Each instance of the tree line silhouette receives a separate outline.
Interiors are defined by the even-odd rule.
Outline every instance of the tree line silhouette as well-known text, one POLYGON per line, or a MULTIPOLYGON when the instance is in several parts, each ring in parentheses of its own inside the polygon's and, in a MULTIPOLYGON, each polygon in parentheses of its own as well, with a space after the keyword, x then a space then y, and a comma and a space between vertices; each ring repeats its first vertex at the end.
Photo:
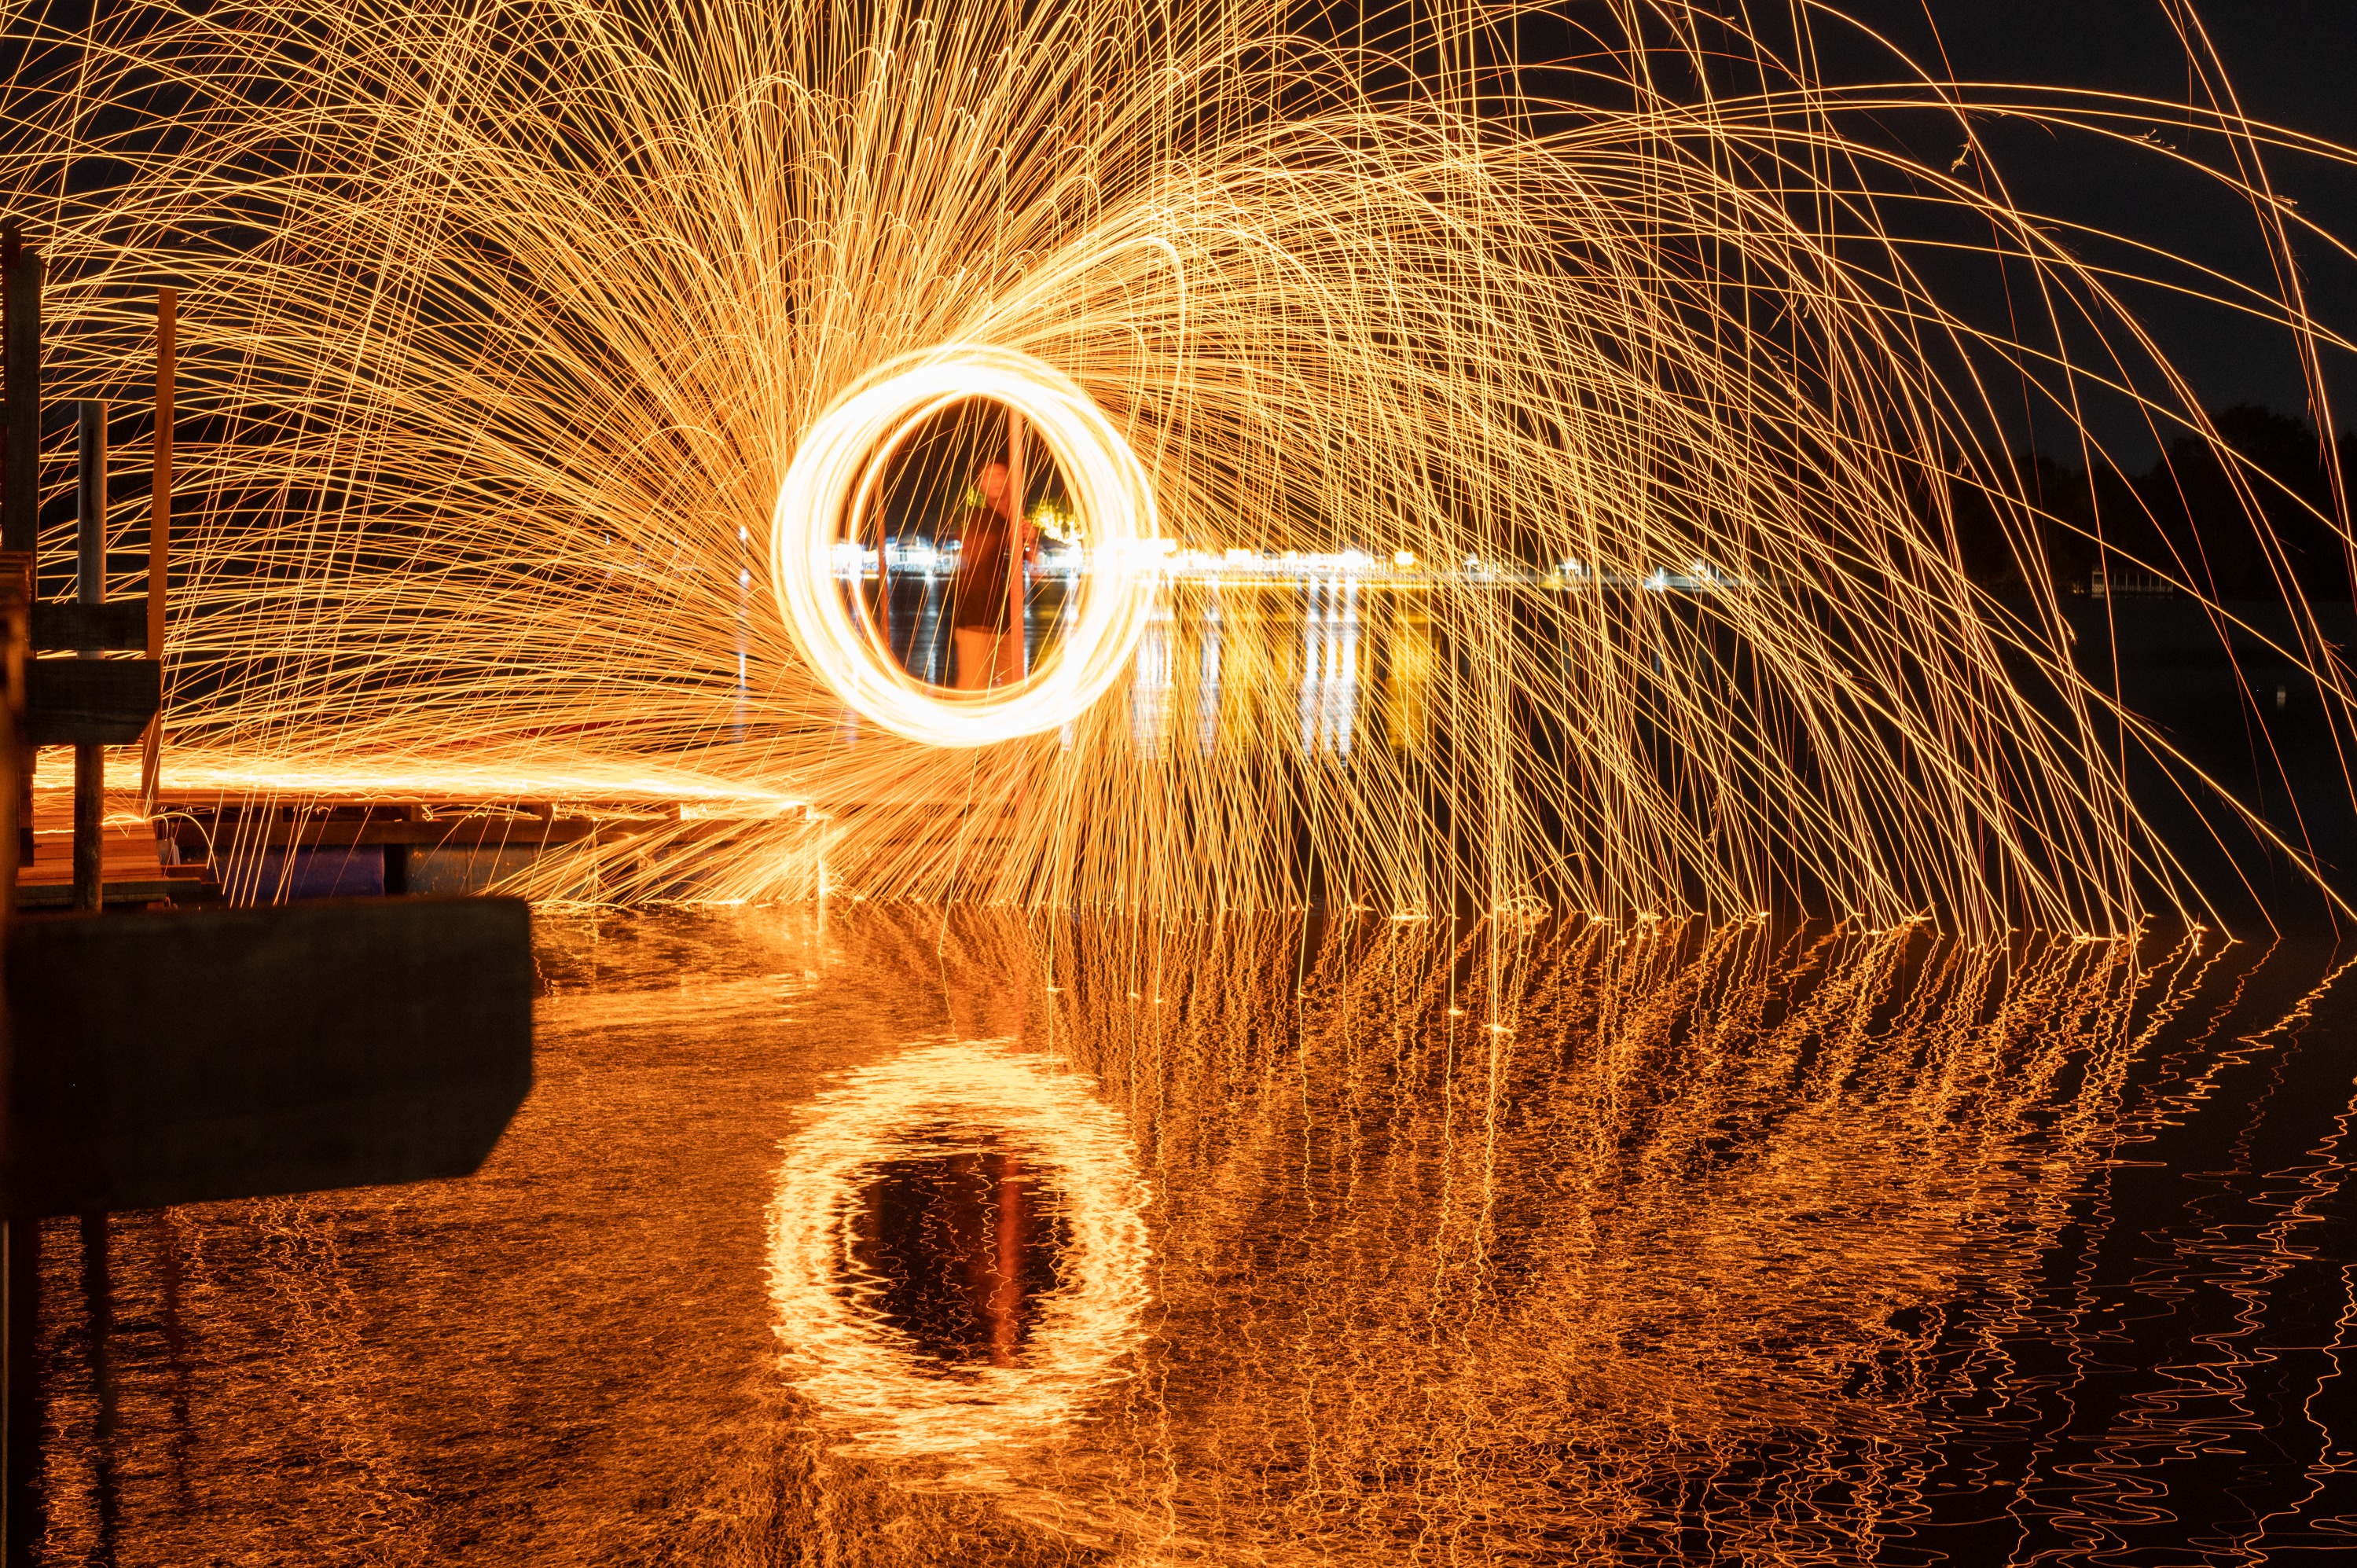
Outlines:
MULTIPOLYGON (((2164 583, 2217 598, 2285 598, 2293 587, 2312 603, 2352 598, 2347 546, 2329 521, 2336 513, 2330 464, 2339 463, 2345 493, 2357 493, 2357 432, 2328 446, 2305 420, 2244 403, 2213 414, 2213 423, 2230 456, 2190 435, 2176 441, 2140 476, 2100 466, 2092 473, 2038 450, 2017 456, 2022 492, 2039 510, 2044 569, 2058 595, 2155 590, 2164 583)), ((1964 568, 1976 585, 1999 595, 2026 594, 2039 562, 2024 563, 1987 496, 1960 488, 1952 493, 1952 523, 1964 568)))

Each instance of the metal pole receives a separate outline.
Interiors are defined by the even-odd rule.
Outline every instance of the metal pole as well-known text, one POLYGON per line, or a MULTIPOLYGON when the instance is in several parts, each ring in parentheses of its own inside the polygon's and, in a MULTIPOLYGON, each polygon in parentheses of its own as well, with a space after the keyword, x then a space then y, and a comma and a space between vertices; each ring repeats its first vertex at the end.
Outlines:
POLYGON ((1009 591, 1010 620, 1006 637, 1012 639, 1017 680, 1025 673, 1025 503, 1027 482, 1025 457, 1025 424, 1020 412, 1009 407, 1007 426, 1009 591))
POLYGON ((876 623, 883 651, 888 658, 894 655, 895 640, 893 636, 888 556, 888 543, 885 507, 879 504, 877 509, 876 532, 878 558, 876 623))
MULTIPOLYGON (((78 602, 91 607, 103 603, 105 596, 106 403, 87 399, 78 403, 78 602)), ((80 911, 96 911, 102 907, 102 842, 101 836, 104 779, 104 749, 101 745, 84 743, 74 746, 73 847, 73 908, 80 911)), ((101 658, 100 649, 81 650, 82 658, 101 658)))
MULTIPOLYGON (((147 575, 146 657, 159 661, 163 655, 170 524, 176 379, 176 289, 163 286, 157 292, 156 400, 147 575)), ((160 707, 143 737, 141 798, 143 815, 154 818, 160 780, 160 737, 163 714, 160 707)))

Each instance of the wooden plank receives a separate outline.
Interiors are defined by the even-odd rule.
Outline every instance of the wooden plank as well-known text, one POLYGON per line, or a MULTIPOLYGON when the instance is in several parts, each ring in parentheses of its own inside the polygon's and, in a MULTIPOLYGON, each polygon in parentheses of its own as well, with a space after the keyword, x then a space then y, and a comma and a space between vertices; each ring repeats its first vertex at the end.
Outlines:
POLYGON ((30 745, 124 745, 136 742, 161 704, 161 666, 157 660, 45 659, 26 661, 26 734, 30 745))
POLYGON ((412 813, 425 821, 444 820, 471 812, 505 811, 535 816, 552 815, 560 804, 565 817, 580 815, 641 820, 680 821, 683 811, 679 802, 569 794, 559 800, 520 800, 511 793, 405 795, 375 792, 343 796, 330 792, 285 790, 251 794, 220 789, 167 786, 158 792, 160 806, 199 813, 275 811, 324 815, 330 812, 412 813))
POLYGON ((145 596, 118 598, 97 605, 61 601, 38 602, 32 607, 30 649, 35 652, 76 652, 94 649, 114 651, 139 651, 148 648, 148 598, 145 596))
MULTIPOLYGON (((140 866, 152 873, 163 870, 162 843, 156 838, 150 823, 140 822, 129 824, 107 823, 101 836, 102 857, 111 878, 119 866, 140 866)), ((33 857, 19 863, 20 875, 31 876, 63 875, 71 863, 71 835, 43 826, 34 834, 33 857)))
MULTIPOLYGON (((220 887, 198 867, 189 867, 188 876, 174 875, 181 868, 165 868, 161 876, 119 878, 110 873, 103 884, 104 901, 111 908, 166 903, 181 904, 218 902, 220 887)), ((19 880, 16 902, 19 912, 60 911, 71 908, 75 890, 70 877, 49 880, 19 880)))
POLYGON ((184 853, 242 851, 285 848, 321 848, 392 844, 425 847, 495 847, 529 848, 630 835, 677 825, 664 819, 616 820, 586 818, 541 819, 468 817, 425 822, 399 819, 314 819, 291 821, 174 820, 172 830, 184 853))
MULTIPOLYGON (((166 866, 154 853, 140 854, 119 850, 110 843, 103 864, 109 881, 126 875, 152 880, 182 869, 193 875, 201 871, 201 865, 166 866)), ((71 860, 70 853, 45 857, 19 867, 20 880, 62 880, 70 877, 71 860)))
MULTIPOLYGON (((192 875, 202 874, 203 866, 197 865, 166 866, 155 854, 114 854, 111 847, 103 865, 110 882, 126 876, 147 880, 160 879, 169 874, 186 873, 192 875)), ((19 867, 20 881, 58 881, 70 879, 70 855, 59 855, 19 867)))
POLYGON ((486 897, 323 901, 269 908, 27 918, 12 923, 5 961, 13 1049, 1 1208, 9 1218, 113 1210, 468 1175, 486 1158, 531 1087, 533 967, 527 905, 486 897))

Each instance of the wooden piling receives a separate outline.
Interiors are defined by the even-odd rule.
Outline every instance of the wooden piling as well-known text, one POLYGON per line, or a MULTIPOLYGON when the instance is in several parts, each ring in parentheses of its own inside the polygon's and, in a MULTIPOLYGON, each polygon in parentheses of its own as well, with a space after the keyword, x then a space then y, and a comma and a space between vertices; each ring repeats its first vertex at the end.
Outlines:
POLYGON ((39 354, 42 262, 38 251, 25 244, 18 224, 0 226, 0 295, 5 295, 5 322, 0 324, 0 337, 5 337, 6 432, 5 470, 0 473, 0 549, 29 553, 37 547, 41 404, 39 354))
MULTIPOLYGON (((39 1273, 39 1220, 0 1219, 0 1563, 10 1568, 31 1563, 32 1543, 40 1532, 39 1495, 35 1487, 40 1414, 34 1349, 37 1333, 39 1273)), ((0 694, 0 942, 4 942, 14 903, 20 784, 31 749, 19 742, 33 584, 30 552, 0 552, 0 676, 6 683, 0 694)), ((0 1006, 0 1129, 11 1124, 14 1059, 7 1009, 0 1006)), ((28 811, 21 821, 27 846, 32 828, 28 811)), ((10 276, 14 275, 14 235, 11 231, 10 276)))
MULTIPOLYGON (((87 608, 103 605, 105 596, 106 533, 106 403, 85 399, 78 404, 77 602, 87 608)), ((104 747, 99 744, 83 742, 74 745, 73 838, 74 909, 94 912, 102 908, 103 897, 102 824, 104 780, 104 747)), ((102 650, 94 647, 79 650, 82 659, 102 658, 102 650)))
MULTIPOLYGON (((41 405, 39 349, 42 261, 38 251, 25 243, 20 225, 11 222, 0 226, 0 359, 5 359, 5 431, 0 441, 0 551, 27 563, 27 607, 37 575, 29 567, 37 550, 41 405)), ((33 856, 32 789, 36 755, 20 736, 15 768, 18 865, 28 865, 33 856)))
MULTIPOLYGON (((176 380, 177 290, 164 286, 157 291, 156 392, 147 575, 147 659, 161 660, 163 654, 170 525, 176 380)), ((142 738, 142 814, 154 817, 160 776, 160 743, 162 714, 160 710, 142 738)))

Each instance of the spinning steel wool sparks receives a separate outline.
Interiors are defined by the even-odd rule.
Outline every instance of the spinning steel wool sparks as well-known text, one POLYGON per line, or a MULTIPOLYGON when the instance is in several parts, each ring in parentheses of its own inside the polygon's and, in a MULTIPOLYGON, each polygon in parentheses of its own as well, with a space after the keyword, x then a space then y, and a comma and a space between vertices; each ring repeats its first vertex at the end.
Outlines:
POLYGON ((982 745, 1053 729, 1083 713, 1125 671, 1152 610, 1160 563, 1154 538, 1154 499, 1146 478, 1118 432, 1071 381, 1028 357, 983 349, 949 349, 896 365, 823 414, 797 450, 777 502, 771 538, 773 584, 780 611, 812 668, 847 703, 902 737, 942 747, 982 745), (876 653, 876 630, 865 618, 850 616, 834 578, 838 518, 850 517, 853 536, 879 470, 927 414, 974 397, 1001 402, 1034 424, 1076 489, 1082 513, 1092 521, 1092 577, 1073 628, 1014 692, 959 703, 876 653))
MULTIPOLYGON (((2043 507, 2003 450, 1997 392, 2069 421, 2093 394, 2133 400, 2156 430, 2214 445, 2273 570, 2257 469, 2229 453, 2122 301, 2105 238, 2014 207, 1980 161, 1919 160, 1866 124, 1932 123, 1946 146, 1989 114, 2131 145, 2159 111, 2140 100, 1946 85, 1896 59, 1884 86, 1819 81, 1801 48, 1668 0, 1599 9, 1548 101, 1506 90, 1484 59, 1505 12, 1444 4, 1394 38, 1314 38, 1270 3, 600 5, 269 0, 231 10, 134 4, 67 33, 12 10, 30 60, 6 102, 4 184, 50 259, 53 396, 113 385, 144 352, 145 285, 181 280, 187 584, 176 628, 171 768, 352 782, 458 763, 511 776, 669 777, 775 811, 765 827, 693 850, 693 886, 713 897, 833 890, 869 897, 1211 909, 1324 903, 1411 917, 1463 904, 1740 916, 1789 902, 1884 924, 1930 916, 1968 935, 2024 924, 2101 931, 2204 901, 2129 796, 2129 763, 2149 757, 2225 822, 2239 811, 2075 661, 2047 541, 2060 528, 2215 607, 2204 564, 2043 507), (1019 404, 1072 501, 1082 585, 1012 693, 960 700, 881 647, 849 582, 823 575, 896 432, 952 391, 1019 404), (2047 313, 1996 338, 1943 305, 1918 262, 1959 255, 1956 224, 2047 313), (1398 562, 1309 587, 1211 569, 1145 575, 1131 546, 1160 536, 1193 560, 1398 562), (1958 510, 1986 511, 2029 596, 2003 608, 1964 570, 1958 510), (892 376, 959 364, 1022 375, 880 399, 892 376)), ((2267 158, 2342 153, 2244 120, 2223 91, 2167 111, 2284 257, 2297 218, 2259 177, 2267 158)), ((2320 357, 2347 346, 2309 317, 2290 269, 2272 295, 2198 274, 2189 282, 2298 346, 2328 429, 2320 357)), ((527 890, 629 897, 677 885, 644 843, 541 862, 527 890)), ((2296 590, 2286 657, 2317 684, 2335 736, 2349 736, 2349 681, 2296 590)))

